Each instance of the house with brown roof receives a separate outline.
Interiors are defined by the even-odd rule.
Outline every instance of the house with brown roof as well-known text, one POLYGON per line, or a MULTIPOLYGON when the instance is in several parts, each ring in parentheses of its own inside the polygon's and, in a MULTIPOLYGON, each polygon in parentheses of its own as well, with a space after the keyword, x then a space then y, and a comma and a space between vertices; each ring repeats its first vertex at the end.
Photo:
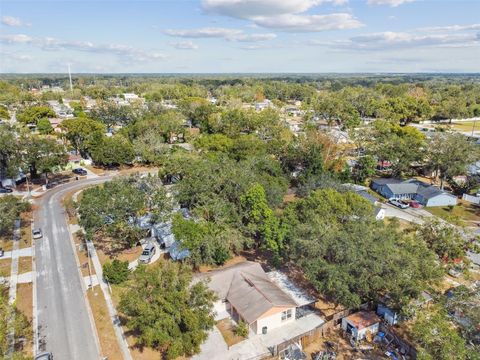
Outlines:
MULTIPOLYGON (((207 280, 207 286, 217 294, 218 300, 215 304, 216 319, 220 320, 231 316, 235 321, 243 321, 249 325, 252 332, 256 334, 266 334, 272 330, 295 321, 297 309, 311 300, 304 301, 293 293, 289 294, 287 290, 269 277, 258 263, 247 261, 229 267, 198 275, 195 281, 207 280)), ((311 302, 316 301, 312 298, 311 302)))
POLYGON ((373 336, 378 333, 381 320, 374 312, 368 311, 359 311, 348 316, 342 319, 342 329, 352 336, 353 340, 357 341, 365 339, 369 336, 373 336))

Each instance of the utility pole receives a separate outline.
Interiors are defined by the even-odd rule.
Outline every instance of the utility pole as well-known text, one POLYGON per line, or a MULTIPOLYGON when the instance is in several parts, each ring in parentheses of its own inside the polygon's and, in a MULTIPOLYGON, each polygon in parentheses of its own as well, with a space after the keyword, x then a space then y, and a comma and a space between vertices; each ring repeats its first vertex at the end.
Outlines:
POLYGON ((473 137, 474 133, 477 120, 474 120, 473 123, 471 136, 473 137))

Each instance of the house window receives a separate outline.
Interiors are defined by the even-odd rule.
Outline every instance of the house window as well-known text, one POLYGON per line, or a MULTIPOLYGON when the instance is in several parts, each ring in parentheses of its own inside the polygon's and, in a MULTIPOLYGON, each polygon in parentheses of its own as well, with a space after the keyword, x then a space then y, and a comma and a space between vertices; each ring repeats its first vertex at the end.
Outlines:
POLYGON ((288 310, 282 312, 281 320, 284 321, 292 318, 292 309, 288 309, 288 310))

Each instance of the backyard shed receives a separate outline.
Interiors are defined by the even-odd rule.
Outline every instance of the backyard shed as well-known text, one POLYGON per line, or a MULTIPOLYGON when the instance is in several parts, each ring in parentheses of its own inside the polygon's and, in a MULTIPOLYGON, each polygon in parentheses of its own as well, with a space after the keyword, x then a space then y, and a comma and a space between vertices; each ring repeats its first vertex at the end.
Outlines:
POLYGON ((354 340, 357 341, 365 339, 369 333, 372 337, 373 336, 378 333, 379 329, 380 322, 380 318, 373 312, 365 311, 360 311, 342 319, 342 329, 351 335, 354 340))

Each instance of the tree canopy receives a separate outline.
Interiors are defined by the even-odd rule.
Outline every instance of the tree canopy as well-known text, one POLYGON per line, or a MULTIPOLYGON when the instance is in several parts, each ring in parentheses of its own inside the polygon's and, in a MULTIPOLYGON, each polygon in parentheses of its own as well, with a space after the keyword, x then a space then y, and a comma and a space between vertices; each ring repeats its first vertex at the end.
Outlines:
POLYGON ((141 266, 133 273, 126 290, 121 297, 119 310, 126 319, 126 327, 139 335, 135 338, 139 345, 151 347, 162 352, 166 359, 174 359, 180 356, 191 356, 199 352, 200 346, 207 338, 209 330, 215 325, 213 309, 213 303, 215 296, 206 286, 203 282, 197 282, 192 285, 192 279, 191 270, 186 266, 164 260, 160 260, 158 264, 152 267, 141 266))

